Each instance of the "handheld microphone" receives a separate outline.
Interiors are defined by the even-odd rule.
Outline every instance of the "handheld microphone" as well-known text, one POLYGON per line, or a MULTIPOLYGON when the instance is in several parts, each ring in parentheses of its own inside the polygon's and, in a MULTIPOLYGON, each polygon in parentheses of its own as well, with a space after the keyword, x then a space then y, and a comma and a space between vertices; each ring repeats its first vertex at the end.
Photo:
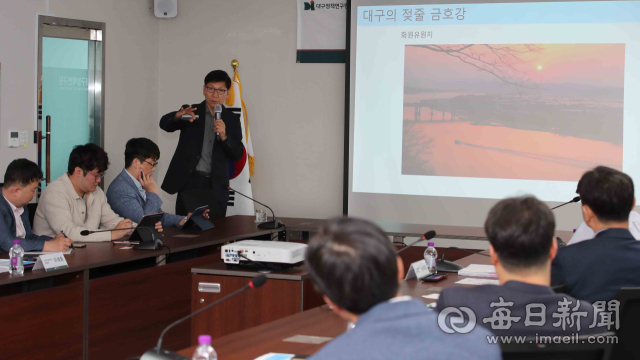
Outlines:
MULTIPOLYGON (((276 219, 275 215, 272 209, 268 206, 248 196, 241 193, 230 187, 228 187, 228 189, 246 198, 267 208, 272 212, 273 221, 271 221, 259 224, 257 227, 263 229, 276 229, 280 227, 285 226, 284 225, 280 220, 276 219)), ((435 237, 435 233, 434 231, 434 235, 435 237)))
POLYGON ((436 236, 436 232, 432 230, 427 232, 422 236, 422 237, 401 249, 395 252, 398 254, 403 251, 421 241, 426 241, 430 240, 436 236))
POLYGON ((190 360, 188 358, 170 351, 161 349, 162 341, 163 337, 167 331, 173 327, 210 308, 240 293, 249 289, 255 289, 261 287, 267 281, 267 277, 261 274, 254 277, 248 284, 216 301, 172 323, 163 330, 160 336, 156 347, 145 352, 139 360, 190 360))
MULTIPOLYGON (((184 115, 180 118, 183 120, 189 120, 193 117, 190 115, 184 115)), ((185 104, 180 108, 185 109, 189 107, 189 105, 187 104, 185 104)), ((199 116, 197 115, 195 115, 195 120, 199 119, 199 116)))
MULTIPOLYGON (((217 104, 214 107, 215 120, 219 120, 221 119, 221 115, 222 109, 221 105, 217 104)), ((220 141, 220 133, 218 132, 216 132, 216 141, 220 141)))
POLYGON ((555 207, 551 208, 551 210, 553 210, 566 205, 568 204, 580 202, 581 201, 581 197, 580 196, 576 196, 570 201, 559 205, 555 207))
POLYGON ((138 244, 133 247, 134 249, 149 250, 155 250, 164 245, 159 239, 156 239, 154 231, 150 228, 146 227, 139 227, 141 226, 133 228, 110 229, 104 230, 94 230, 96 231, 88 230, 82 230, 80 233, 81 236, 87 236, 94 233, 108 232, 124 230, 133 230, 146 229, 151 235, 151 241, 145 241, 144 239, 138 244))

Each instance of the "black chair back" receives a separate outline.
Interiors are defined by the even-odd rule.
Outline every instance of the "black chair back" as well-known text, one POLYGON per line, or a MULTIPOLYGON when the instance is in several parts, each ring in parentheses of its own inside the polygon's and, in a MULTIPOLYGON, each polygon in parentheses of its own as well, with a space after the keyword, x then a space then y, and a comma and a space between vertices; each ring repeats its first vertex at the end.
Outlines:
POLYGON ((563 283, 558 285, 553 285, 551 286, 552 290, 556 293, 565 293, 566 289, 566 285, 567 284, 563 283))
POLYGON ((39 203, 29 203, 27 206, 27 208, 29 212, 29 221, 32 229, 33 227, 34 219, 38 204, 39 203))
POLYGON ((551 337, 547 338, 541 335, 538 339, 534 338, 527 338, 523 343, 519 344, 514 342, 508 343, 500 343, 503 360, 531 360, 535 359, 556 360, 609 360, 615 339, 613 331, 604 334, 594 335, 586 335, 578 337, 574 343, 566 344, 563 343, 559 344, 553 343, 551 337), (597 339, 602 339, 603 344, 599 344, 597 339), (597 340, 595 341, 589 341, 589 338, 597 340), (593 345, 589 342, 596 342, 593 345))
POLYGON ((612 354, 612 359, 640 359, 640 344, 638 341, 640 338, 640 288, 637 287, 622 288, 614 298, 620 302, 619 306, 619 318, 620 324, 619 328, 616 332, 618 337, 618 344, 614 346, 612 354))

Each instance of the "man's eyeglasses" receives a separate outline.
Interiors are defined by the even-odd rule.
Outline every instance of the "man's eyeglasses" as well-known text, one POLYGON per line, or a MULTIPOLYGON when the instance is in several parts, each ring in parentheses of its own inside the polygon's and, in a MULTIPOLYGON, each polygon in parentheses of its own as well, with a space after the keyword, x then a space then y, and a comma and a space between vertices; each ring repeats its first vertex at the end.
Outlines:
POLYGON ((96 179, 103 179, 105 177, 106 173, 106 170, 105 172, 97 174, 92 174, 91 172, 87 172, 87 174, 92 176, 96 179))
POLYGON ((155 168, 158 164, 158 162, 157 161, 152 163, 146 160, 142 160, 146 163, 155 168))
POLYGON ((215 92, 217 95, 222 96, 227 92, 227 89, 217 89, 213 87, 209 87, 207 86, 206 88, 207 92, 211 94, 215 92))

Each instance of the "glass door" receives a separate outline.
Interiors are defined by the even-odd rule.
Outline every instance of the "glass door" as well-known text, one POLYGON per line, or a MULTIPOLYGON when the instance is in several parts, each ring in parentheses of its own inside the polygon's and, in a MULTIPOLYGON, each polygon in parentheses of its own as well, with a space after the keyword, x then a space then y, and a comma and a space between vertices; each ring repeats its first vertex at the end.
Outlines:
POLYGON ((39 143, 38 161, 45 176, 41 189, 49 183, 66 173, 70 153, 74 146, 91 142, 103 147, 103 106, 102 80, 103 76, 103 23, 89 22, 40 16, 39 37, 39 117, 38 121, 39 143))

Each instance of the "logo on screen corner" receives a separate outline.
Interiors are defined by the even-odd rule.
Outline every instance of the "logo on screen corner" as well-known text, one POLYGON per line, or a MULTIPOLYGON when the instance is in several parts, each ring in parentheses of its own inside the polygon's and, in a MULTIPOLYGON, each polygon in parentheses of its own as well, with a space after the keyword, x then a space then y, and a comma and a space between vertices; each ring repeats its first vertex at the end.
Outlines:
POLYGON ((314 1, 309 1, 311 2, 305 2, 304 5, 304 10, 309 10, 314 11, 315 9, 315 5, 314 1))

